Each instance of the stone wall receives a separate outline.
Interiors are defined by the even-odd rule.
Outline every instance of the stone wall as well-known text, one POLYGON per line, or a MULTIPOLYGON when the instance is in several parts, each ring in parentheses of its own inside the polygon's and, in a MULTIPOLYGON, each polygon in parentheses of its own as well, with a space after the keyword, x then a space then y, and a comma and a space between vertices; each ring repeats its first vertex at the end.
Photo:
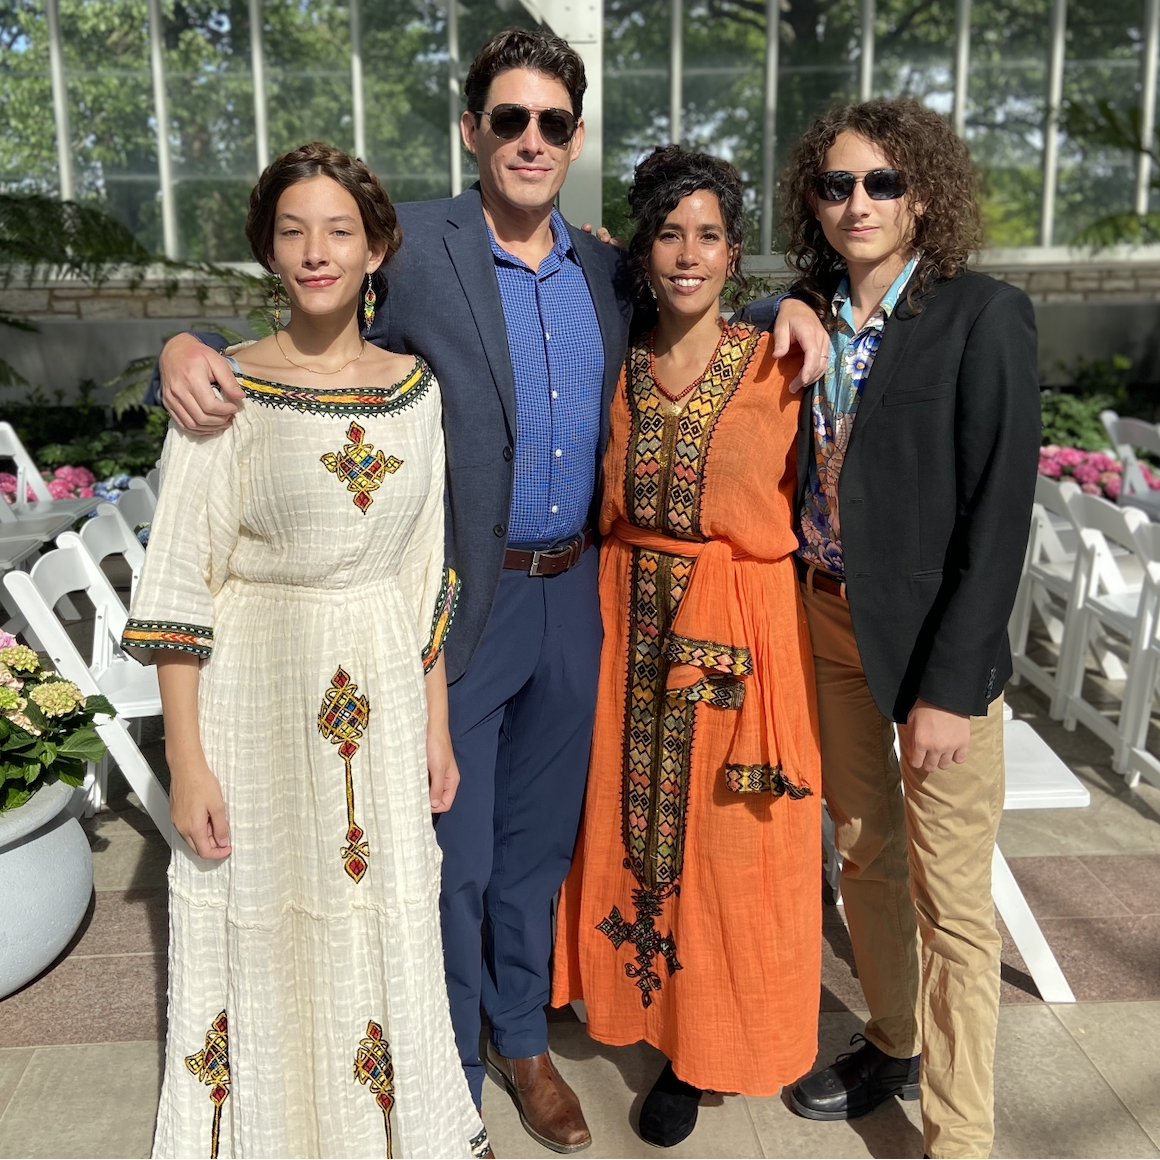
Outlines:
MULTIPOLYGON (((230 285, 189 274, 173 275, 156 268, 139 278, 113 277, 98 286, 91 286, 72 278, 41 281, 29 286, 16 277, 6 288, 0 288, 0 311, 21 316, 34 323, 71 321, 180 320, 207 317, 244 317, 249 311, 263 302, 263 295, 240 280, 230 285)), ((225 268, 241 273, 257 275, 263 272, 257 265, 238 263, 225 268)))

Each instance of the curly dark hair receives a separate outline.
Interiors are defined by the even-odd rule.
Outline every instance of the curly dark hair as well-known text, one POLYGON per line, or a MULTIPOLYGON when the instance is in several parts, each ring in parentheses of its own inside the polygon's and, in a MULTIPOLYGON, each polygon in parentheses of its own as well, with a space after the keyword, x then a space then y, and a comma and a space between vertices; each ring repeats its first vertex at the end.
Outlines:
POLYGON ((375 174, 360 160, 329 144, 313 142, 278 156, 262 173, 250 196, 245 232, 255 259, 269 271, 272 256, 276 212, 279 197, 291 185, 320 176, 330 177, 351 194, 358 206, 364 229, 371 245, 385 247, 384 265, 402 244, 402 233, 393 204, 375 174))
MULTIPOLYGON (((745 234, 745 218, 742 181, 738 170, 729 162, 705 153, 688 151, 677 145, 659 146, 637 165, 628 195, 631 219, 637 224, 628 247, 628 263, 633 285, 634 301, 633 329, 636 334, 651 329, 656 323, 657 309, 648 274, 648 264, 653 245, 668 216, 684 197, 702 190, 716 195, 722 213, 728 245, 739 255, 745 234)), ((743 289, 745 280, 738 259, 730 271, 730 277, 743 289)))
POLYGON ((512 28, 497 33, 482 48, 471 63, 464 84, 467 110, 479 114, 484 108, 491 85, 499 74, 514 69, 526 69, 558 80, 569 93, 573 115, 578 119, 582 116, 583 99, 587 84, 584 64, 578 53, 563 39, 543 29, 512 28))
POLYGON ((915 310, 918 296, 935 280, 952 278, 964 272, 970 254, 983 243, 977 195, 977 175, 964 142, 956 135, 944 117, 911 98, 873 100, 834 108, 816 120, 792 149, 784 170, 782 218, 788 239, 786 261, 800 273, 791 290, 810 304, 825 323, 830 324, 830 299, 846 263, 828 242, 814 213, 815 178, 823 169, 825 155, 841 132, 852 132, 877 146, 906 179, 908 202, 924 207, 916 218, 912 245, 921 256, 907 291, 907 303, 915 310))

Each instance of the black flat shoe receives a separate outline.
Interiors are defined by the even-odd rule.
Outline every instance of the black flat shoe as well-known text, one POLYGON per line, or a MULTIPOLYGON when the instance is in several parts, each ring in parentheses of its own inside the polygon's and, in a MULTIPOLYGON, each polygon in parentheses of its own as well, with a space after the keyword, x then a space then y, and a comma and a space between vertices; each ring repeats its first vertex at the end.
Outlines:
POLYGON ((789 1101, 794 1111, 803 1117, 815 1120, 847 1120, 863 1116, 891 1097, 898 1096, 905 1100, 919 1099, 919 1055, 904 1060, 888 1056, 858 1033, 850 1041, 852 1047, 860 1039, 863 1045, 856 1050, 839 1056, 834 1065, 817 1071, 804 1078, 789 1091, 789 1101))
POLYGON ((673 1147, 688 1137, 695 1127, 702 1090, 684 1082, 675 1076, 670 1062, 666 1062, 665 1067, 642 1104, 639 1122, 639 1135, 648 1143, 661 1148, 673 1147))

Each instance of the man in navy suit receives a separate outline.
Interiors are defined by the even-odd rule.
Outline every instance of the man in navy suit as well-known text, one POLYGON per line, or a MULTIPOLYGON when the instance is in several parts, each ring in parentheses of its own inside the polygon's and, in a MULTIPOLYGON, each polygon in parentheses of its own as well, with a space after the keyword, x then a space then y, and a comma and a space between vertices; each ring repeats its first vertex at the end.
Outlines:
MULTIPOLYGON (((546 1049, 552 904, 572 856, 586 777, 601 640, 595 551, 591 550, 598 470, 607 437, 608 411, 626 349, 631 305, 622 252, 565 223, 554 202, 583 143, 584 64, 567 43, 545 31, 508 30, 495 36, 476 57, 466 79, 463 143, 478 159, 480 182, 456 198, 399 205, 404 242, 385 270, 387 287, 368 337, 382 346, 420 354, 433 367, 442 389, 448 467, 447 518, 448 557, 463 579, 463 591, 446 648, 451 732, 462 780, 453 807, 436 822, 444 855, 442 897, 444 951, 453 1025, 473 1094, 480 1103, 485 1065, 479 1054, 481 1005, 491 1027, 485 1066, 510 1093, 530 1134, 552 1150, 571 1153, 591 1141, 577 1097, 559 1075, 546 1049)), ((190 335, 171 340, 160 360, 165 402, 184 428, 207 432, 228 423, 238 397, 229 365, 190 335), (224 399, 213 398, 211 380, 220 384, 224 399)), ((825 367, 825 333, 803 304, 798 328, 820 372, 825 367)), ((778 345, 791 341, 787 318, 778 345)))

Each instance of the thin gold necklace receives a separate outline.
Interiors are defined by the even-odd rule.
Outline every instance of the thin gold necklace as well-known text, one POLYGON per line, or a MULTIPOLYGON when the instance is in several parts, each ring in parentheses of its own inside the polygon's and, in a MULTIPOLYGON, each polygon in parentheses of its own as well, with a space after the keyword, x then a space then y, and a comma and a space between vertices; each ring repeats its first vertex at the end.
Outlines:
POLYGON ((360 348, 358 354, 338 368, 329 371, 307 366, 296 362, 289 357, 281 346, 278 331, 274 335, 276 344, 280 352, 288 363, 293 366, 311 373, 327 375, 332 375, 340 373, 355 362, 361 359, 365 351, 366 341, 360 337, 360 348))

